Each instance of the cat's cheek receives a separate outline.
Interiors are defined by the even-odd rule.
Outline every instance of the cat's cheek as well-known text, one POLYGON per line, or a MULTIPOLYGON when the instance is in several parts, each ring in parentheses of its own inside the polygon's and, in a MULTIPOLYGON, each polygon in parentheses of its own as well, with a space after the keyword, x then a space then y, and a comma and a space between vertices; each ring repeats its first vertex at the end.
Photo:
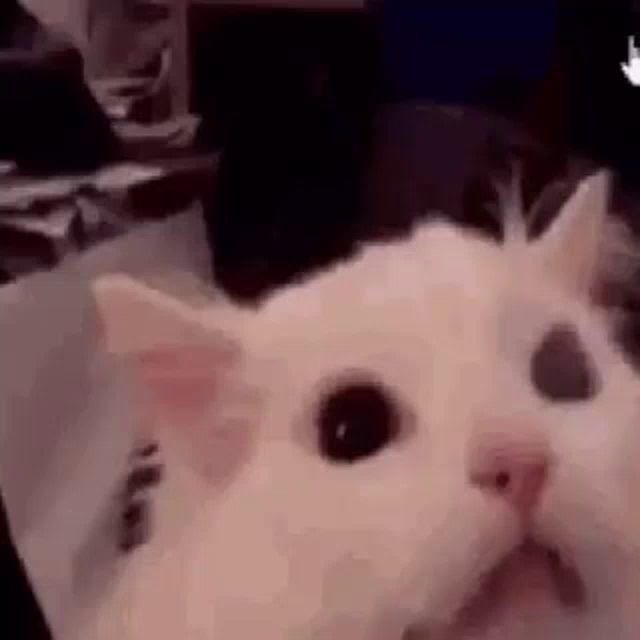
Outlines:
POLYGON ((250 462, 255 452, 256 439, 255 426, 248 421, 236 419, 232 420, 217 419, 213 418, 209 428, 210 434, 210 443, 200 442, 206 452, 201 467, 204 481, 213 487, 220 488, 233 482, 234 480, 250 462))

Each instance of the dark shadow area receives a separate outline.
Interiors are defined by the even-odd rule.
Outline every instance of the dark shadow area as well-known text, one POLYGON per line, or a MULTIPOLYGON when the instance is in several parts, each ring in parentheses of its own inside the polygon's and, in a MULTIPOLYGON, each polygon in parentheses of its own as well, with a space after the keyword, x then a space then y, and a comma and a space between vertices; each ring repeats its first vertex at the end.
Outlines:
POLYGON ((4 632, 7 638, 14 638, 22 640, 52 640, 45 621, 29 584, 23 567, 16 553, 10 538, 8 524, 0 496, 0 583, 3 587, 3 609, 6 613, 3 622, 4 632))
POLYGON ((24 172, 38 174, 69 173, 91 171, 117 158, 119 145, 106 116, 84 82, 82 56, 71 45, 50 33, 14 0, 3 0, 0 12, 0 159, 13 160, 24 172))
POLYGON ((359 12, 318 12, 215 10, 214 16, 193 12, 194 32, 195 87, 194 103, 204 115, 201 141, 207 146, 221 146, 224 150, 217 183, 219 187, 208 208, 206 218, 213 245, 216 272, 226 288, 242 299, 251 299, 273 284, 285 283, 302 271, 335 258, 349 249, 360 209, 364 175, 372 136, 371 131, 379 73, 380 40, 372 16, 359 12))

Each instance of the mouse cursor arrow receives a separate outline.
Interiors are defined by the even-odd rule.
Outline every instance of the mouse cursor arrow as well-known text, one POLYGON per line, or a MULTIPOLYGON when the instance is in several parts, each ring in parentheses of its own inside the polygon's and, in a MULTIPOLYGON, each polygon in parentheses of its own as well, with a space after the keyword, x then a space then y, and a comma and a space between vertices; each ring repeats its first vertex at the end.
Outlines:
POLYGON ((628 61, 621 64, 622 71, 632 85, 637 87, 640 86, 640 50, 635 45, 633 37, 630 37, 628 43, 629 43, 628 50, 628 61))

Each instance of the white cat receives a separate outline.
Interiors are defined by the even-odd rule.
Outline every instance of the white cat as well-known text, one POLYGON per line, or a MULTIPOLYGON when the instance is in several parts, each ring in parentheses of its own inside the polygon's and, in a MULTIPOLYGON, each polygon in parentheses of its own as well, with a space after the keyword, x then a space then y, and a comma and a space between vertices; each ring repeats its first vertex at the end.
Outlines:
POLYGON ((117 275, 97 283, 96 290, 110 347, 129 354, 145 386, 168 460, 166 485, 157 493, 155 535, 127 561, 102 612, 79 635, 86 640, 636 640, 640 634, 640 381, 611 338, 608 322, 591 302, 591 290, 614 257, 607 218, 607 177, 599 173, 582 182, 547 232, 531 243, 511 222, 502 245, 440 221, 418 228, 408 240, 368 248, 348 262, 273 295, 254 310, 232 307, 199 311, 117 275))

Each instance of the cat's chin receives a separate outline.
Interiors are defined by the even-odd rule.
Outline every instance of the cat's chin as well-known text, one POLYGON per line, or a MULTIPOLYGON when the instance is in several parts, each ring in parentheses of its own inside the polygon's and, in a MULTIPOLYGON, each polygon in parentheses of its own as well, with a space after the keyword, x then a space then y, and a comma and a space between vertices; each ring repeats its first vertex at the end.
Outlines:
POLYGON ((587 610, 587 594, 584 582, 575 567, 554 549, 531 539, 527 539, 506 556, 488 573, 470 598, 459 610, 453 622, 444 629, 433 629, 420 625, 407 629, 401 640, 463 640, 489 637, 494 638, 496 628, 510 629, 510 620, 521 621, 525 619, 544 626, 549 619, 566 620, 580 618, 587 610))

